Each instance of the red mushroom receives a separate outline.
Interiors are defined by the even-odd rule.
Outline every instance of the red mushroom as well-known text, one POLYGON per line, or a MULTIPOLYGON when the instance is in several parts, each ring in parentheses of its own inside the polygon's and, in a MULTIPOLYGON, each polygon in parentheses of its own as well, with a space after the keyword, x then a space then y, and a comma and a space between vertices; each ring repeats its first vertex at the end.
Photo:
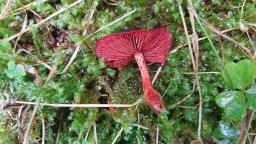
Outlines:
POLYGON ((130 62, 134 60, 137 62, 141 75, 142 83, 144 94, 146 101, 151 108, 157 113, 161 112, 164 107, 164 105, 159 94, 154 88, 151 82, 151 78, 147 68, 146 62, 150 62, 164 64, 166 60, 172 44, 172 34, 165 28, 160 28, 152 30, 138 30, 116 34, 109 35, 97 40, 96 45, 96 53, 98 57, 103 59, 110 67, 115 68, 124 67, 130 62))

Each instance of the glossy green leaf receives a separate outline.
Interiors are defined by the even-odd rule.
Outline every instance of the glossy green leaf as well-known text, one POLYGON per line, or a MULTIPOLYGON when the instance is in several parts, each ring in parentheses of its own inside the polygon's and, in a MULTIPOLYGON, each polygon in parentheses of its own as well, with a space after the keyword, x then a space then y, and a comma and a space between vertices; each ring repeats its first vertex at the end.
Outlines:
POLYGON ((254 86, 252 87, 245 92, 247 93, 245 93, 247 97, 249 105, 253 110, 256 110, 256 86, 254 86))
POLYGON ((224 121, 219 121, 218 124, 218 128, 215 130, 214 131, 213 135, 217 138, 221 138, 219 139, 225 138, 229 138, 238 136, 240 132, 239 129, 238 129, 234 127, 230 124, 224 121))
POLYGON ((230 120, 240 120, 245 113, 246 110, 245 97, 243 93, 239 91, 227 91, 229 92, 224 92, 220 94, 216 97, 216 103, 222 108, 224 108, 225 117, 230 120))
POLYGON ((244 89, 250 85, 256 77, 256 63, 246 59, 247 60, 242 60, 237 63, 233 63, 233 62, 225 64, 226 73, 223 69, 223 76, 226 82, 227 86, 233 89, 235 88, 242 89, 240 90, 244 89))

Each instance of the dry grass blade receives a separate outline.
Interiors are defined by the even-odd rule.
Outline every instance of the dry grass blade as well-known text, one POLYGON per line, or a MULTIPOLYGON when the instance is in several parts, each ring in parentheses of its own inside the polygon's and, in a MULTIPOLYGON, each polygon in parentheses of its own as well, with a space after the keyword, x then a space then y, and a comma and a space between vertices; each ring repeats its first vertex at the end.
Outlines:
POLYGON ((7 2, 0 15, 0 20, 4 19, 8 14, 11 8, 13 1, 14 0, 7 0, 7 2))
MULTIPOLYGON (((25 11, 31 7, 32 6, 37 4, 38 2, 39 1, 35 1, 31 3, 30 3, 19 8, 15 11, 14 15, 18 15, 19 14, 23 11, 25 11)), ((42 0, 39 2, 45 2, 48 0, 42 0)))
POLYGON ((47 77, 47 81, 46 79, 45 84, 57 73, 57 66, 55 65, 54 64, 51 68, 50 72, 47 77))
MULTIPOLYGON (((26 13, 22 26, 21 31, 25 30, 27 26, 28 20, 27 15, 26 13)), ((16 51, 16 47, 21 36, 22 36, 22 32, 17 38, 14 46, 14 53, 16 51)))
POLYGON ((98 139, 97 132, 96 123, 94 123, 93 126, 94 130, 94 134, 95 144, 98 144, 98 139))
MULTIPOLYGON (((188 47, 190 52, 190 55, 194 71, 196 71, 197 68, 196 67, 194 55, 194 52, 193 52, 189 36, 185 20, 184 13, 181 6, 180 1, 177 1, 178 5, 179 12, 182 20, 183 26, 183 27, 185 31, 187 42, 188 47)), ((185 97, 180 101, 175 104, 168 107, 168 109, 171 109, 175 107, 192 96, 194 92, 196 85, 196 78, 194 78, 193 86, 192 91, 190 94, 185 97)))
POLYGON ((153 78, 152 83, 153 85, 156 80, 161 71, 163 67, 163 65, 159 66, 159 67, 156 73, 153 78))
POLYGON ((32 76, 33 78, 34 76, 37 85, 42 85, 43 82, 37 70, 36 69, 36 68, 28 66, 29 65, 24 64, 23 65, 25 68, 26 72, 32 76))
POLYGON ((89 135, 91 129, 91 125, 88 130, 84 139, 84 141, 86 141, 89 135))
POLYGON ((160 143, 159 142, 159 126, 157 126, 156 131, 156 144, 160 143))
MULTIPOLYGON (((12 105, 13 104, 21 104, 32 105, 36 105, 38 104, 40 106, 57 107, 61 107, 78 108, 98 108, 111 107, 124 108, 128 108, 136 106, 143 101, 141 100, 143 99, 140 99, 135 102, 131 104, 64 104, 50 103, 52 104, 46 103, 38 103, 34 102, 18 101, 13 101, 12 105)), ((6 103, 8 102, 4 100, 0 100, 0 103, 1 105, 6 103)))
MULTIPOLYGON (((198 76, 200 74, 222 74, 220 72, 216 72, 212 71, 214 72, 198 72, 198 76)), ((192 75, 193 74, 194 76, 194 72, 185 72, 182 74, 187 75, 192 75)))
POLYGON ((178 6, 181 17, 187 40, 189 50, 190 50, 191 61, 192 61, 194 72, 194 84, 192 93, 184 98, 183 100, 179 102, 174 105, 175 106, 188 98, 192 95, 195 88, 195 86, 196 84, 199 92, 199 113, 198 130, 198 140, 201 144, 202 143, 201 136, 201 130, 202 112, 202 97, 201 90, 198 77, 198 70, 199 54, 199 50, 198 37, 195 29, 195 25, 193 13, 191 12, 190 7, 192 7, 192 2, 188 0, 189 10, 191 24, 193 33, 192 34, 192 47, 190 41, 186 24, 183 10, 182 9, 181 5, 178 1, 178 6), (193 50, 192 48, 193 45, 193 50))
POLYGON ((41 119, 42 125, 42 143, 40 144, 45 144, 45 122, 44 118, 41 119))
POLYGON ((239 47, 243 50, 248 53, 248 54, 251 58, 253 57, 250 49, 246 47, 242 44, 238 42, 232 38, 222 33, 221 32, 221 31, 216 28, 204 19, 198 16, 195 10, 192 8, 191 11, 193 14, 194 15, 198 17, 205 25, 206 26, 212 31, 218 35, 229 41, 233 43, 239 47))
POLYGON ((117 140, 121 135, 124 129, 123 126, 119 131, 115 138, 114 139, 112 143, 113 144, 115 144, 117 140))
MULTIPOLYGON (((80 44, 77 44, 76 48, 73 54, 68 63, 65 67, 63 71, 62 72, 62 73, 66 72, 66 71, 75 59, 77 55, 80 50, 80 44)), ((89 18, 87 21, 87 26, 83 32, 83 37, 86 33, 87 35, 87 28, 89 28, 90 22, 94 14, 95 10, 97 6, 96 6, 91 10, 89 18)))
MULTIPOLYGON (((60 14, 69 9, 81 3, 82 2, 84 1, 82 0, 79 0, 75 1, 75 2, 71 4, 67 7, 62 8, 56 12, 48 16, 48 17, 34 25, 34 27, 38 27, 45 23, 46 22, 60 14)), ((16 38, 20 35, 29 31, 31 30, 28 28, 27 28, 23 30, 16 34, 15 34, 12 36, 6 39, 8 41, 10 41, 16 38)))
POLYGON ((201 89, 198 77, 198 72, 199 56, 199 49, 198 36, 196 31, 195 24, 194 16, 191 10, 191 9, 193 6, 191 0, 188 0, 188 7, 190 18, 192 30, 192 40, 193 48, 195 56, 196 70, 194 70, 195 74, 195 79, 196 81, 199 94, 199 104, 198 121, 198 140, 201 144, 202 142, 201 137, 202 121, 202 108, 203 102, 201 89))
MULTIPOLYGON (((172 50, 171 51, 170 53, 172 54, 175 53, 182 48, 189 45, 187 44, 189 43, 185 43, 181 44, 176 47, 172 50)), ((231 29, 222 30, 221 33, 226 33, 231 31, 234 30, 239 29, 237 28, 229 28, 231 29)), ((202 41, 203 40, 207 39, 207 37, 200 37, 202 38, 198 38, 198 42, 202 41)))
POLYGON ((183 98, 183 99, 168 107, 168 110, 172 109, 176 107, 181 104, 181 103, 185 101, 192 96, 195 89, 195 85, 193 85, 193 88, 191 93, 183 98))
POLYGON ((30 129, 34 118, 38 107, 38 103, 37 103, 34 108, 33 113, 32 111, 32 116, 31 117, 26 131, 24 137, 23 144, 28 144, 27 140, 28 138, 30 129))

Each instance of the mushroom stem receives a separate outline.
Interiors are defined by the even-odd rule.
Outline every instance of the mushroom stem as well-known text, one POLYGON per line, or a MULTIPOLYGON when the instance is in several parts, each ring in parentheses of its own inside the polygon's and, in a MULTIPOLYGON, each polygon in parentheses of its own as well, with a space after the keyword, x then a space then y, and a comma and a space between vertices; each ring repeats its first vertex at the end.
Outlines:
POLYGON ((147 67, 144 57, 142 53, 136 53, 134 56, 135 59, 138 65, 141 75, 143 89, 145 98, 149 106, 157 113, 161 112, 164 107, 164 105, 159 94, 158 93, 154 88, 151 82, 151 78, 149 73, 147 67))

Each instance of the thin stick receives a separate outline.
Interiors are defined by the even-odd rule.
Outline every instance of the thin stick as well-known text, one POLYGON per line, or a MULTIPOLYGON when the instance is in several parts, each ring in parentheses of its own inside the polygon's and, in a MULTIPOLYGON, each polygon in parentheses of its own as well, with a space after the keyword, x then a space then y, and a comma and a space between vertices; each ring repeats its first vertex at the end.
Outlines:
MULTIPOLYGON (((182 44, 181 44, 176 47, 172 50, 171 51, 170 53, 172 54, 175 53, 180 49, 188 45, 188 43, 184 43, 182 44)), ((229 28, 231 29, 222 30, 221 33, 226 33, 231 31, 234 30, 239 29, 237 28, 229 28)), ((198 43, 199 42, 203 40, 207 39, 207 37, 202 37, 198 39, 198 43)), ((191 37, 191 36, 192 35, 188 36, 191 37)))
POLYGON ((135 126, 139 128, 141 128, 146 130, 150 129, 148 128, 138 124, 133 124, 133 126, 135 126))
MULTIPOLYGON (((46 103, 38 103, 34 102, 20 101, 15 101, 11 104, 21 104, 32 105, 36 105, 38 104, 40 106, 57 107, 56 108, 60 107, 64 107, 81 108, 100 108, 111 107, 128 108, 133 107, 137 105, 142 102, 142 99, 140 99, 135 102, 131 104, 66 104, 50 103, 52 104, 46 103)), ((8 102, 4 100, 0 100, 0 104, 4 104, 8 102)))
POLYGON ((232 38, 222 33, 212 25, 204 19, 198 16, 194 9, 191 9, 192 13, 193 11, 193 15, 194 15, 200 19, 205 25, 206 26, 215 33, 231 42, 236 45, 243 50, 248 53, 251 58, 252 56, 251 50, 243 45, 232 38))
MULTIPOLYGON (((75 1, 75 2, 71 4, 66 7, 62 8, 56 12, 48 16, 48 17, 34 25, 34 27, 38 27, 40 26, 49 20, 60 14, 69 9, 77 5, 82 2, 84 1, 82 0, 79 0, 75 1)), ((6 39, 6 41, 10 41, 18 37, 18 36, 27 32, 30 31, 30 28, 27 28, 23 30, 16 34, 15 34, 12 36, 6 39)))
POLYGON ((185 31, 187 41, 189 50, 190 50, 190 55, 192 63, 194 69, 196 69, 194 58, 193 52, 191 44, 189 37, 189 36, 185 20, 184 13, 181 6, 180 1, 177 1, 179 10, 181 17, 183 25, 183 27, 185 31))
POLYGON ((201 89, 200 84, 198 77, 198 71, 199 55, 199 48, 198 37, 195 26, 194 16, 191 10, 191 9, 193 6, 191 0, 188 0, 188 9, 190 17, 191 24, 192 30, 192 42, 194 50, 196 60, 196 70, 194 70, 195 74, 195 77, 198 89, 199 97, 199 104, 198 121, 198 140, 201 144, 202 142, 201 137, 202 121, 202 111, 203 101, 201 89))
MULTIPOLYGON (((184 14, 180 3, 178 0, 178 5, 180 14, 182 19, 183 27, 184 27, 187 40, 188 46, 190 52, 191 60, 193 65, 194 73, 194 87, 197 85, 199 92, 199 100, 200 105, 202 105, 202 101, 201 90, 199 83, 198 76, 197 77, 198 65, 198 52, 199 54, 198 38, 195 29, 194 22, 194 18, 191 18, 191 14, 189 11, 190 15, 190 18, 192 26, 193 31, 192 38, 192 42, 194 50, 193 52, 193 50, 190 41, 187 28, 185 19, 184 14), (195 53, 195 58, 194 56, 195 53)), ((198 132, 198 140, 201 144, 202 143, 201 138, 201 127, 202 111, 202 107, 203 106, 199 107, 199 115, 198 132)), ((193 95, 193 90, 192 93, 193 95)), ((190 94, 189 97, 191 96, 190 94)), ((194 88, 192 89, 194 90, 194 88)))
POLYGON ((255 58, 256 56, 256 47, 255 49, 254 44, 248 32, 248 30, 246 30, 246 33, 248 38, 251 45, 254 50, 254 54, 253 58, 255 58))
MULTIPOLYGON (((30 3, 19 8, 15 11, 14 15, 16 15, 20 14, 20 11, 24 11, 31 7, 32 5, 36 5, 38 2, 39 1, 35 1, 31 3, 30 3)), ((48 0, 46 0, 41 0, 41 2, 44 2, 48 0)))
MULTIPOLYGON (((250 135, 248 135, 248 130, 250 129, 252 120, 254 115, 254 113, 252 109, 249 109, 245 118, 244 119, 246 122, 244 130, 241 132, 240 137, 237 143, 240 144, 245 144, 246 142, 246 137, 250 135)), ((248 137, 249 141, 251 141, 250 138, 251 137, 248 137)), ((243 125, 242 123, 241 125, 243 125)))
MULTIPOLYGON (((198 72, 198 74, 222 74, 219 72, 198 72)), ((194 72, 185 72, 182 74, 187 75, 194 75, 194 72)))
POLYGON ((42 125, 42 144, 45 144, 45 122, 44 118, 41 119, 42 125))
MULTIPOLYGON (((26 29, 28 21, 27 14, 26 14, 24 18, 24 19, 21 30, 22 31, 26 29)), ((14 47, 14 51, 13 49, 14 53, 16 51, 16 47, 20 38, 21 38, 22 34, 21 34, 17 37, 14 47)))
POLYGON ((124 129, 123 126, 119 131, 118 133, 114 139, 112 143, 112 144, 116 144, 115 143, 117 140, 121 135, 124 129))
POLYGON ((159 67, 156 73, 153 78, 152 83, 153 85, 154 83, 161 71, 163 67, 163 65, 159 66, 159 67))
POLYGON ((0 20, 4 19, 8 14, 10 10, 13 3, 13 0, 7 0, 7 2, 4 8, 3 8, 1 13, 0 14, 0 20))
POLYGON ((90 132, 91 126, 90 126, 86 134, 84 141, 86 141, 88 137, 90 132))
MULTIPOLYGON (((187 44, 189 48, 190 52, 191 59, 193 66, 195 72, 196 68, 196 67, 194 59, 193 51, 191 45, 191 44, 188 33, 186 24, 183 11, 181 5, 179 1, 177 1, 179 9, 180 14, 182 19, 183 27, 184 27, 187 40, 187 44)), ((180 101, 175 104, 168 107, 168 109, 172 109, 189 98, 193 95, 196 85, 196 78, 194 78, 193 88, 191 93, 185 97, 180 101)), ((196 77, 196 74, 195 75, 196 77)))
MULTIPOLYGON (((75 59, 77 55, 80 50, 80 44, 81 43, 77 44, 76 48, 73 54, 68 63, 65 67, 63 71, 62 72, 62 73, 66 72, 66 71, 68 68, 72 63, 75 59)), ((97 5, 93 7, 88 20, 87 21, 87 28, 85 28, 85 30, 83 32, 82 36, 83 36, 87 33, 87 29, 89 26, 91 20, 94 14, 95 10, 97 6, 97 5)))
POLYGON ((39 104, 37 103, 35 103, 35 106, 30 120, 26 131, 24 137, 23 144, 27 144, 27 140, 31 126, 34 118, 39 104))
POLYGON ((168 107, 168 110, 172 109, 176 107, 181 104, 181 103, 185 101, 193 95, 193 93, 190 93, 190 94, 186 96, 181 100, 174 104, 168 107))
POLYGON ((159 142, 159 126, 157 126, 156 131, 156 144, 160 143, 159 142))
POLYGON ((98 140, 97 133, 96 123, 94 123, 93 126, 94 130, 94 134, 95 144, 98 144, 98 140))
POLYGON ((239 22, 240 20, 240 24, 242 21, 243 14, 244 12, 244 8, 246 1, 247 0, 244 0, 242 6, 241 11, 240 18, 239 22))
POLYGON ((171 86, 172 85, 172 81, 171 81, 168 86, 164 92, 162 96, 163 99, 165 95, 171 86))

